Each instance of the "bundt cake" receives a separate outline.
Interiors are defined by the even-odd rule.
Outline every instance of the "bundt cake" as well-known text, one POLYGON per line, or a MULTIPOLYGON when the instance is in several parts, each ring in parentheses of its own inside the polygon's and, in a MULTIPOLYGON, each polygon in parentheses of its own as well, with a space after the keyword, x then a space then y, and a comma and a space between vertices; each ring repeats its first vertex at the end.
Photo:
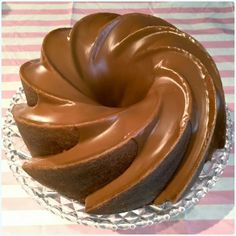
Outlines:
POLYGON ((20 76, 26 96, 27 104, 14 105, 12 112, 20 133, 32 156, 31 160, 24 162, 23 169, 38 182, 57 191, 63 195, 83 203, 87 212, 97 214, 111 214, 135 209, 151 203, 160 204, 166 201, 177 202, 191 186, 208 156, 215 150, 224 146, 226 125, 225 102, 220 76, 213 59, 198 41, 162 19, 148 15, 136 13, 121 15, 110 13, 96 13, 82 18, 71 28, 59 28, 47 34, 42 44, 41 58, 27 62, 20 67, 20 76))

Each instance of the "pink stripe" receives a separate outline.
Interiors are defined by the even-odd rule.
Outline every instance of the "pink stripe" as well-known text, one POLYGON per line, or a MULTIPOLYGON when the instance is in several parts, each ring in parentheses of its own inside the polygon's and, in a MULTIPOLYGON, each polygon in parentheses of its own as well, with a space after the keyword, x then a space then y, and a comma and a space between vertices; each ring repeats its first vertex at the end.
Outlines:
POLYGON ((172 23, 173 24, 191 24, 208 23, 214 23, 229 24, 233 24, 234 22, 234 18, 208 18, 204 17, 206 18, 202 18, 186 19, 176 19, 170 18, 164 19, 172 23))
POLYGON ((234 103, 227 103, 228 106, 231 111, 234 112, 234 103))
MULTIPOLYGON (((3 174, 1 175, 2 179, 2 185, 17 185, 19 184, 13 174, 9 169, 9 171, 5 170, 4 170, 5 171, 1 173, 3 174)), ((2 170, 3 171, 3 168, 2 170)))
POLYGON ((2 98, 4 99, 8 99, 12 97, 16 92, 15 90, 5 90, 7 91, 2 91, 2 98))
MULTIPOLYGON (((7 158, 4 150, 1 150, 2 160, 7 160, 7 158)), ((2 108, 2 110, 5 109, 7 108, 2 108)))
POLYGON ((234 204, 234 191, 209 191, 206 196, 201 199, 199 203, 201 205, 206 205, 217 204, 221 205, 226 204, 234 204))
MULTIPOLYGON (((172 7, 174 8, 166 7, 161 8, 155 7, 150 8, 152 9, 146 8, 131 8, 121 9, 107 8, 99 9, 100 12, 117 12, 121 14, 124 14, 130 12, 135 12, 154 13, 204 13, 209 12, 218 13, 222 13, 233 12, 233 8, 231 7, 178 7, 172 7)), ((80 5, 80 8, 74 8, 74 13, 85 14, 90 14, 98 11, 98 9, 83 9, 80 5)), ((18 12, 22 13, 22 15, 25 10, 26 14, 34 14, 41 13, 40 10, 22 9, 16 9, 14 10, 13 10, 13 14, 18 14, 18 12)), ((60 9, 50 9, 50 14, 56 14, 57 10, 62 10, 60 9)), ((3 14, 8 14, 6 13, 12 12, 12 10, 3 9, 3 14)), ((52 5, 57 4, 60 2, 55 2, 50 4, 50 2, 46 2, 46 3, 52 5)), ((41 3, 39 2, 35 2, 35 4, 45 4, 45 2, 41 3)), ((65 12, 63 11, 59 11, 60 14, 65 12)), ((68 4, 68 2, 65 2, 61 4, 68 4)), ((30 2, 31 5, 34 2, 30 2)), ((130 3, 131 6, 134 3, 130 3)), ((115 4, 118 5, 117 1, 115 4)), ((123 3, 122 1, 121 4, 123 3)))
POLYGON ((221 70, 220 73, 221 76, 224 77, 234 77, 234 70, 221 70))
POLYGON ((138 228, 133 230, 120 230, 116 231, 122 234, 177 234, 224 234, 222 235, 228 234, 232 234, 234 231, 234 220, 181 220, 179 221, 174 221, 164 222, 159 224, 155 224, 149 227, 142 228, 138 228))
POLYGON ((24 63, 29 60, 31 59, 2 59, 2 66, 18 66, 24 63))
POLYGON ((2 37, 5 38, 18 38, 16 37, 23 38, 35 38, 40 37, 40 38, 45 36, 48 33, 44 32, 8 32, 10 33, 6 32, 8 33, 2 33, 2 37))
POLYGON ((10 26, 54 26, 63 25, 67 25, 71 22, 68 20, 51 20, 45 21, 41 20, 33 21, 35 20, 27 21, 29 20, 24 21, 20 20, 21 21, 15 20, 17 21, 11 20, 12 21, 8 20, 10 21, 3 21, 2 24, 3 27, 10 26))
POLYGON ((9 14, 12 15, 31 15, 35 14, 44 15, 50 14, 50 15, 67 14, 71 12, 71 9, 38 9, 40 10, 36 9, 3 9, 2 14, 5 15, 9 14))
POLYGON ((234 94, 234 86, 224 86, 224 88, 223 88, 225 93, 228 94, 234 94))
POLYGON ((18 74, 13 73, 11 74, 2 74, 2 82, 15 82, 20 80, 20 78, 18 74))
MULTIPOLYGON (((16 2, 13 1, 9 3, 22 5, 24 4, 28 4, 26 5, 31 4, 29 5, 34 4, 39 4, 37 5, 42 4, 48 4, 53 5, 57 4, 55 5, 62 4, 66 4, 69 2, 61 2, 51 1, 53 2, 47 1, 35 1, 37 2, 29 1, 21 1, 17 2, 16 0, 16 2)), ((4 0, 3 5, 7 3, 7 1, 6 3, 4 0)))
POLYGON ((201 43, 207 48, 234 48, 234 41, 214 41, 210 42, 204 41, 201 43))
POLYGON ((234 62, 234 55, 216 55, 214 56, 213 57, 214 61, 218 63, 229 62, 234 62))
POLYGON ((30 45, 6 45, 2 46, 2 50, 3 52, 10 51, 40 51, 41 45, 32 45, 28 44, 30 45))
POLYGON ((234 177, 234 166, 228 166, 230 165, 226 166, 222 175, 222 177, 234 177))
POLYGON ((62 235, 71 235, 90 234, 94 235, 101 234, 101 235, 108 234, 117 234, 119 233, 115 231, 102 229, 83 225, 81 224, 66 224, 66 223, 62 225, 37 225, 17 226, 3 226, 1 227, 3 234, 6 233, 6 235, 17 235, 21 234, 24 235, 45 235, 53 235, 57 234, 62 235))
POLYGON ((2 198, 2 209, 8 211, 15 210, 19 211, 19 215, 20 213, 20 211, 23 210, 27 211, 28 210, 42 210, 42 207, 39 206, 36 201, 29 197, 27 198, 2 198))
MULTIPOLYGON (((230 154, 234 154, 235 153, 235 149, 233 144, 232 150, 231 148, 230 154)), ((234 124, 233 122, 233 126, 234 128, 234 124)), ((231 109, 231 111, 232 111, 232 110, 231 109)))
POLYGON ((2 116, 3 118, 6 114, 7 110, 7 108, 1 108, 2 116))
POLYGON ((207 29, 202 29, 196 30, 188 29, 184 29, 184 32, 185 30, 188 34, 192 35, 196 34, 194 35, 201 34, 223 34, 221 33, 230 34, 234 34, 234 30, 233 29, 217 28, 209 28, 207 29))

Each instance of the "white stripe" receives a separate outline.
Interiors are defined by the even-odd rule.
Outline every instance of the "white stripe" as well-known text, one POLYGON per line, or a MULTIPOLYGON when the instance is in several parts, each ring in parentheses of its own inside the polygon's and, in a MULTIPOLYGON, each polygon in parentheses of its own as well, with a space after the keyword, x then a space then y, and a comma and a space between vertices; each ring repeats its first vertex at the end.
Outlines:
POLYGON ((24 226, 32 225, 30 226, 37 225, 57 225, 72 224, 72 223, 68 221, 57 216, 51 212, 47 210, 32 210, 22 211, 24 210, 18 211, 12 211, 14 210, 9 211, 3 210, 1 213, 2 220, 1 225, 4 226, 21 226, 26 225, 24 226))
POLYGON ((226 78, 228 79, 221 78, 223 85, 224 86, 234 86, 234 79, 232 78, 226 78))
POLYGON ((225 29, 229 29, 233 30, 234 28, 234 24, 228 24, 212 23, 201 23, 197 24, 175 24, 175 26, 181 30, 185 31, 186 30, 194 30, 199 29, 197 30, 204 29, 215 28, 219 28, 224 27, 225 29))
POLYGON ((216 63, 218 70, 221 70, 219 71, 224 70, 233 70, 234 68, 234 64, 232 63, 216 63))
POLYGON ((22 187, 18 184, 16 185, 3 185, 1 186, 2 194, 1 192, 2 196, 0 197, 5 198, 22 198, 29 197, 29 196, 22 187))
POLYGON ((232 40, 230 41, 234 40, 234 35, 229 34, 225 34, 224 33, 220 34, 217 34, 217 36, 213 34, 204 34, 200 35, 196 34, 192 34, 192 36, 201 42, 202 41, 223 41, 228 40, 226 41, 232 40))
MULTIPOLYGON (((6 123, 5 122, 5 116, 2 116, 1 119, 2 124, 6 123)), ((3 161, 2 159, 1 162, 3 161)), ((1 163, 0 165, 1 167, 1 163)), ((4 153, 4 155, 5 155, 5 154, 4 153)))
POLYGON ((6 160, 1 160, 1 169, 2 173, 5 172, 11 172, 10 167, 9 169, 8 161, 6 160))
MULTIPOLYGON (((2 19, 3 24, 8 21, 11 20, 16 21, 24 21, 29 20, 27 21, 38 20, 67 20, 71 19, 71 16, 68 10, 68 14, 39 14, 41 13, 35 14, 24 14, 26 15, 19 14, 11 14, 4 15, 4 17, 2 19)), ((35 7, 34 9, 36 9, 35 7)))
POLYGON ((1 104, 3 109, 4 108, 8 108, 10 104, 10 99, 2 99, 1 104))
POLYGON ((7 51, 2 53, 2 59, 27 59, 31 60, 29 59, 39 58, 40 56, 40 51, 34 52, 29 51, 27 52, 20 51, 12 52, 7 51))
MULTIPOLYGON (((234 103, 234 94, 229 94, 225 95, 226 104, 227 103, 234 103)), ((233 85, 233 84, 232 83, 232 85, 233 85)))
POLYGON ((8 9, 6 10, 12 9, 16 10, 17 9, 35 9, 39 10, 50 9, 69 9, 71 8, 73 3, 69 2, 63 4, 49 3, 46 2, 37 4, 30 4, 30 2, 26 4, 15 4, 11 2, 7 2, 2 5, 3 7, 3 9, 8 9))
MULTIPOLYGON (((234 219, 234 205, 220 205, 216 204, 218 205, 197 205, 192 208, 185 213, 184 218, 184 219, 191 220, 209 220, 226 219, 230 220, 234 219)), ((178 219, 180 219, 183 217, 179 216, 178 219)))
POLYGON ((2 91, 6 91, 10 90, 9 91, 13 90, 17 90, 21 84, 20 79, 18 80, 20 81, 8 82, 3 82, 2 85, 2 91))
POLYGON ((11 73, 9 74, 16 73, 18 74, 19 72, 19 67, 17 66, 2 66, 2 72, 3 74, 7 74, 11 73))
POLYGON ((234 188, 234 178, 230 177, 220 177, 216 184, 212 189, 212 191, 226 191, 233 190, 234 188))
POLYGON ((15 33, 20 32, 48 32, 56 28, 64 27, 68 27, 70 25, 56 25, 55 23, 55 26, 26 26, 28 27, 24 26, 20 26, 6 27, 2 27, 2 33, 6 33, 6 32, 10 33, 15 32, 15 33))
POLYGON ((234 154, 230 154, 229 161, 228 160, 228 165, 229 165, 233 166, 234 164, 234 154))
POLYGON ((30 44, 37 45, 37 44, 41 45, 43 40, 43 37, 37 38, 22 38, 22 40, 19 36, 19 39, 18 37, 16 41, 16 38, 3 38, 2 43, 2 45, 26 45, 30 44))

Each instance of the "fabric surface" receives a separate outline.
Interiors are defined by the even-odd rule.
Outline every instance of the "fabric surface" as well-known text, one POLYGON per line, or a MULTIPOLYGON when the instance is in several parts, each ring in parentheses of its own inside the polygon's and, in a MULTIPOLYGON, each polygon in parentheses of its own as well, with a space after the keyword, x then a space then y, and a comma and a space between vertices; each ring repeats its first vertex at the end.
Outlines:
MULTIPOLYGON (((131 3, 127 2, 117 3, 104 3, 42 2, 5 2, 2 6, 2 85, 2 114, 4 115, 12 96, 21 84, 18 73, 20 65, 28 60, 39 57, 42 40, 46 33, 55 28, 71 26, 79 19, 88 14, 100 11, 113 12, 122 14, 130 12, 141 12, 158 16, 174 24, 182 30, 187 32, 200 41, 214 58, 221 75, 225 93, 226 101, 233 114, 234 104, 234 7, 232 2, 218 2, 207 3, 201 2, 169 3, 165 2, 157 3, 131 3)), ((28 196, 16 181, 8 167, 6 159, 3 154, 1 171, 2 179, 2 234, 11 233, 15 235, 19 233, 42 234, 56 233, 65 234, 94 233, 101 234, 135 233, 186 234, 198 233, 205 234, 230 234, 234 232, 234 153, 232 152, 227 166, 222 176, 213 189, 201 200, 199 204, 173 221, 154 225, 149 227, 123 231, 104 230, 75 224, 63 219, 44 209, 28 196)))

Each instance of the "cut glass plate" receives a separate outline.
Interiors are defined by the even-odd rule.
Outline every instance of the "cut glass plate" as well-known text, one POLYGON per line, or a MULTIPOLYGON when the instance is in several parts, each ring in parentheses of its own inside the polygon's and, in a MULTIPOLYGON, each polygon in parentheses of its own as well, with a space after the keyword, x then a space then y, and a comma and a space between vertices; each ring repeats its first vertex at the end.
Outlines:
POLYGON ((167 202, 159 206, 151 205, 127 212, 108 215, 97 215, 87 214, 84 210, 84 206, 77 202, 62 196, 57 192, 42 185, 33 179, 22 169, 22 165, 25 160, 31 158, 30 154, 27 149, 20 135, 12 115, 11 112, 12 106, 17 103, 25 103, 25 96, 22 88, 17 92, 13 97, 5 119, 3 130, 3 141, 8 160, 9 167, 24 190, 31 196, 41 205, 55 214, 70 221, 86 225, 93 226, 105 229, 110 229, 114 230, 121 229, 133 229, 137 227, 142 227, 170 220, 184 212, 198 203, 200 199, 206 195, 209 190, 213 187, 226 166, 230 151, 232 147, 233 139, 233 126, 229 109, 226 107, 227 121, 227 127, 225 148, 215 151, 210 159, 205 164, 199 176, 191 189, 180 201, 175 204, 167 202))

